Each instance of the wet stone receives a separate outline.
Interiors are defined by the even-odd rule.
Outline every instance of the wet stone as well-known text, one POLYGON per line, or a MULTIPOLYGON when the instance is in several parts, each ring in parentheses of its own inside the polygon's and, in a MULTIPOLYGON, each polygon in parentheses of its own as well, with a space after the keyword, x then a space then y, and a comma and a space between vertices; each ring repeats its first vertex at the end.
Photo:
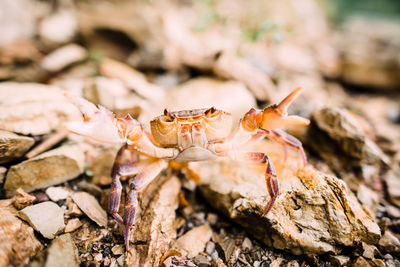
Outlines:
POLYGON ((31 206, 25 208, 18 212, 18 216, 29 223, 33 228, 42 234, 45 238, 52 239, 56 236, 55 235, 63 230, 65 226, 64 221, 64 210, 56 204, 52 202, 48 201, 49 202, 44 202, 31 206))

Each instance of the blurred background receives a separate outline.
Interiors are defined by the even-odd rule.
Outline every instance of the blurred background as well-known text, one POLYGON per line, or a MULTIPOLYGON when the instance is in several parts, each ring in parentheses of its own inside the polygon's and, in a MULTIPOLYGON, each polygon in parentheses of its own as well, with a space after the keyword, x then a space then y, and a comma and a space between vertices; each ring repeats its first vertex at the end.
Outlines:
MULTIPOLYGON (((214 107, 231 112, 236 122, 252 107, 261 108, 279 101, 295 88, 301 87, 305 90, 289 109, 291 113, 311 118, 311 127, 286 129, 303 142, 311 164, 317 169, 336 176, 344 181, 380 227, 382 234, 388 232, 387 243, 375 244, 372 257, 364 256, 366 248, 354 246, 344 251, 345 262, 337 258, 306 256, 307 251, 297 257, 270 250, 282 266, 317 265, 324 266, 355 264, 363 254, 360 266, 399 266, 400 204, 400 1, 396 0, 288 0, 272 1, 250 0, 153 0, 74 0, 0 0, 0 138, 3 142, 0 146, 0 180, 2 199, 11 199, 20 187, 26 192, 34 192, 34 203, 41 202, 40 197, 48 200, 47 187, 62 184, 66 188, 91 192, 106 210, 107 189, 110 183, 109 170, 118 147, 84 144, 83 139, 69 135, 61 127, 62 122, 80 119, 82 115, 62 96, 61 91, 69 91, 112 110, 118 116, 132 115, 148 129, 150 120, 163 112, 164 108, 175 110, 214 107), (30 165, 48 152, 76 160, 77 168, 65 166, 63 158, 30 165), (50 164, 63 173, 47 175, 50 164), (42 180, 32 177, 35 172, 41 173, 42 180)), ((117 246, 123 243, 116 224, 111 225, 111 233, 95 232, 97 225, 84 218, 73 238, 78 250, 80 266, 105 266, 123 264, 122 246, 111 251, 104 239, 107 235, 117 246), (93 246, 98 240, 103 240, 98 249, 93 246), (83 239, 84 234, 98 237, 83 239)), ((41 250, 50 244, 49 238, 38 237, 38 241, 15 253, 0 246, 6 256, 4 263, 21 266, 31 259, 39 266, 47 260, 41 250)), ((254 238, 249 237, 261 254, 234 263, 217 254, 211 262, 213 250, 204 256, 207 260, 195 262, 201 266, 217 266, 218 260, 230 266, 268 266, 273 260, 261 258, 267 249, 254 238)), ((190 230, 189 221, 206 220, 195 217, 201 212, 208 214, 213 208, 199 204, 201 208, 185 212, 181 207, 178 213, 187 220, 178 228, 178 236, 190 230)), ((231 236, 240 233, 242 240, 246 234, 228 221, 212 230, 224 228, 231 236)), ((186 185, 186 198, 198 200, 193 186, 186 185)), ((75 208, 67 197, 56 203, 68 210, 75 208)), ((7 242, 18 243, 12 233, 7 242)), ((63 219, 67 222, 76 215, 69 214, 63 219)))

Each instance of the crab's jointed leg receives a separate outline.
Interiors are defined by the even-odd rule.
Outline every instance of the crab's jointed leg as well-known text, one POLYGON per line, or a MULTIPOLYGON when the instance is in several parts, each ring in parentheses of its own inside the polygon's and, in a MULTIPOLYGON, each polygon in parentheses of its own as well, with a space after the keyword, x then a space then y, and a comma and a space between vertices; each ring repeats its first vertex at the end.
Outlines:
POLYGON ((125 228, 125 244, 126 248, 129 248, 129 237, 130 231, 134 224, 137 207, 137 198, 136 193, 144 189, 149 183, 155 179, 160 172, 168 166, 168 161, 161 159, 155 161, 147 166, 138 174, 132 179, 129 185, 129 189, 126 200, 125 205, 123 221, 125 228))

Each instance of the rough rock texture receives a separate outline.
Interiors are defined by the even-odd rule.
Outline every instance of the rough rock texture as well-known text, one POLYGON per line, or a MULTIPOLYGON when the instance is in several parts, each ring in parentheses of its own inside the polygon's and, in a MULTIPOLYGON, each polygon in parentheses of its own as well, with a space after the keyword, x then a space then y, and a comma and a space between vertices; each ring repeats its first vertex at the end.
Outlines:
POLYGON ((174 176, 170 177, 162 176, 152 183, 140 194, 139 199, 140 210, 135 221, 136 226, 135 231, 132 231, 130 239, 134 246, 131 246, 127 254, 126 266, 160 266, 160 260, 169 249, 170 244, 176 237, 176 230, 174 222, 175 216, 175 211, 178 206, 178 195, 180 191, 181 184, 178 178, 174 176))
POLYGON ((29 258, 37 254, 42 248, 42 246, 33 233, 33 229, 19 219, 15 216, 16 210, 10 206, 10 200, 1 200, 0 203, 0 266, 24 266, 29 262, 29 258))
POLYGON ((212 235, 212 229, 207 225, 203 225, 192 229, 176 240, 172 248, 180 252, 183 256, 187 256, 191 258, 195 256, 204 250, 206 244, 210 239, 212 235))
POLYGON ((29 137, 20 136, 10 132, 0 130, 0 164, 12 161, 22 156, 34 143, 34 139, 29 137))
POLYGON ((11 200, 12 200, 12 202, 13 206, 19 210, 20 210, 24 208, 33 204, 36 199, 37 198, 33 196, 28 194, 25 192, 20 188, 19 187, 16 191, 16 193, 11 200))
POLYGON ((2 82, 0 85, 0 129, 28 135, 30 134, 35 135, 45 134, 59 127, 65 121, 79 120, 81 116, 80 112, 73 104, 69 103, 61 93, 58 87, 40 84, 28 83, 2 82))
POLYGON ((42 154, 13 166, 9 169, 4 187, 5 192, 7 196, 12 196, 17 188, 21 187, 26 192, 31 192, 37 189, 45 188, 49 186, 59 184, 77 177, 83 172, 84 155, 83 152, 78 145, 64 145, 64 146, 51 150, 42 154))
POLYGON ((54 203, 49 201, 30 206, 25 208, 18 212, 18 216, 28 222, 33 228, 41 233, 45 237, 49 239, 53 239, 57 233, 63 230, 65 226, 64 221, 64 210, 54 203))
POLYGON ((337 108, 323 108, 313 112, 311 119, 311 124, 308 130, 308 145, 326 161, 336 169, 342 168, 352 163, 359 165, 363 164, 389 163, 389 159, 373 141, 371 140, 363 129, 363 124, 357 119, 357 115, 353 114, 346 110, 337 108))
POLYGON ((364 241, 368 243, 377 243, 380 237, 380 230, 369 214, 361 206, 354 195, 347 187, 344 182, 335 177, 316 170, 310 166, 296 172, 296 162, 289 158, 284 169, 280 163, 281 159, 276 159, 275 155, 270 153, 277 168, 279 179, 280 193, 274 206, 266 218, 262 216, 265 208, 270 198, 267 192, 263 173, 265 168, 257 167, 257 168, 231 161, 218 161, 192 164, 192 167, 201 178, 200 189, 207 201, 216 208, 244 227, 257 238, 268 245, 280 249, 286 249, 297 255, 302 254, 319 254, 329 252, 338 252, 342 246, 351 246, 358 241, 364 241))
POLYGON ((96 199, 96 198, 89 194, 85 192, 77 192, 72 195, 73 200, 78 206, 89 218, 95 222, 100 226, 107 226, 107 215, 106 211, 102 208, 96 199))
POLYGON ((65 234, 60 236, 53 240, 48 250, 48 255, 46 260, 45 267, 51 267, 55 266, 62 267, 78 267, 80 262, 78 256, 78 250, 75 245, 70 234, 65 234))

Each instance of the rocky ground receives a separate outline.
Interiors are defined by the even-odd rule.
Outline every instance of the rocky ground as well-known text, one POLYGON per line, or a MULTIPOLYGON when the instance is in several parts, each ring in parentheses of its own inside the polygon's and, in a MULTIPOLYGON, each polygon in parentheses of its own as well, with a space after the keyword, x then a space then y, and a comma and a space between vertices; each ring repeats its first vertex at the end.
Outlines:
POLYGON ((318 1, 308 0, 269 2, 250 1, 245 7, 241 1, 64 1, 5 0, 0 2, 0 30, 0 234, 0 266, 284 266, 400 266, 400 59, 400 25, 390 21, 358 17, 350 18, 337 30, 329 26, 318 1), (309 164, 303 169, 299 154, 291 149, 285 162, 282 146, 266 139, 253 149, 268 153, 278 171, 280 192, 272 211, 263 217, 264 209, 269 200, 262 167, 221 159, 215 161, 190 163, 191 172, 173 164, 143 191, 139 193, 139 214, 130 237, 131 246, 127 251, 124 246, 123 229, 107 212, 111 167, 119 146, 98 143, 68 132, 61 126, 66 121, 81 120, 81 114, 62 94, 66 91, 80 95, 111 110, 121 117, 129 113, 147 128, 149 120, 167 108, 174 110, 200 108, 214 106, 232 113, 236 123, 251 107, 262 107, 278 101, 299 85, 306 89, 290 108, 291 113, 311 118, 310 127, 285 129, 303 141, 309 164))

